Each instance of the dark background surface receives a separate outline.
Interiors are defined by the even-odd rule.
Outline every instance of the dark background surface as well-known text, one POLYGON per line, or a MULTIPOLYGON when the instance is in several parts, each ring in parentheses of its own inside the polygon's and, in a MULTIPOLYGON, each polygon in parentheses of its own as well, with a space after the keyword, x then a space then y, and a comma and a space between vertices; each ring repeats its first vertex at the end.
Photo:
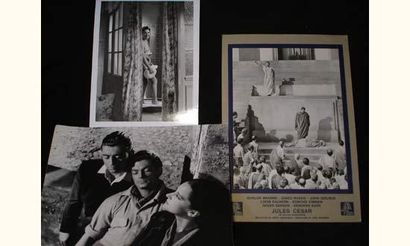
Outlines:
MULTIPOLYGON (((200 12, 200 91, 199 102, 201 123, 220 123, 221 113, 220 109, 221 83, 221 34, 333 34, 349 36, 350 57, 354 96, 361 196, 362 204, 362 223, 320 223, 316 224, 306 223, 243 223, 234 225, 235 245, 271 245, 279 243, 290 245, 369 245, 368 214, 368 163, 369 87, 369 23, 368 1, 263 1, 255 0, 247 2, 233 1, 219 1, 201 0, 200 12)), ((94 13, 94 0, 78 1, 47 0, 42 2, 42 179, 43 181, 54 128, 56 124, 87 127, 89 123, 89 110, 91 75, 94 13)))

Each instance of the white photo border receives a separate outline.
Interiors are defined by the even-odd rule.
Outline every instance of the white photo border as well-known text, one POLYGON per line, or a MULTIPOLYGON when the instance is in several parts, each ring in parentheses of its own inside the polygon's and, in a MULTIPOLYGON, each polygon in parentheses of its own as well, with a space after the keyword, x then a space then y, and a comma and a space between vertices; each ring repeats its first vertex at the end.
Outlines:
POLYGON ((89 127, 125 127, 148 126, 171 126, 194 125, 198 125, 199 119, 199 50, 200 6, 200 0, 96 0, 94 23, 93 42, 92 65, 90 101, 89 127), (99 44, 101 8, 102 2, 193 2, 193 21, 194 19, 193 28, 193 84, 192 107, 190 110, 177 113, 175 116, 181 120, 175 121, 96 121, 96 108, 98 68, 99 44))

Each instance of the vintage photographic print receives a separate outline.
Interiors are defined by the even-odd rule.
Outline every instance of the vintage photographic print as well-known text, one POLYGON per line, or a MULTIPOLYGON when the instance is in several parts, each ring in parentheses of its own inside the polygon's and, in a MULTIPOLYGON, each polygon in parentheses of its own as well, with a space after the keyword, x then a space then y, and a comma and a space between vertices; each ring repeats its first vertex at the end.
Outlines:
POLYGON ((61 126, 56 127, 49 156, 48 166, 42 190, 42 245, 100 245, 166 245, 171 241, 179 245, 216 238, 224 243, 232 237, 230 233, 232 212, 229 189, 229 170, 228 129, 227 125, 198 125, 196 126, 185 126, 118 128, 88 128, 61 126), (218 237, 206 237, 210 232, 217 233, 218 237), (189 219, 184 223, 179 223, 181 216, 189 219), (175 229, 185 232, 175 234, 175 229))
MULTIPOLYGON (((319 36, 316 43, 314 36, 302 37, 292 36, 287 39, 284 35, 270 41, 265 35, 263 40, 243 38, 244 43, 227 44, 226 49, 228 68, 227 74, 229 99, 230 153, 233 198, 237 194, 261 194, 258 200, 261 206, 272 208, 271 214, 282 214, 282 221, 291 218, 297 221, 316 219, 311 216, 315 209, 326 206, 316 206, 315 199, 320 197, 311 194, 325 194, 333 198, 340 194, 350 194, 350 200, 338 206, 340 215, 356 219, 351 212, 349 216, 342 214, 342 207, 353 206, 354 183, 358 183, 357 176, 357 164, 355 154, 354 124, 353 111, 351 100, 350 79, 346 80, 345 66, 347 47, 343 45, 344 38, 319 36), (298 194, 285 202, 288 206, 281 206, 282 200, 275 200, 281 196, 275 196, 273 200, 264 194, 298 194), (308 194, 309 199, 299 194, 308 194)), ((332 221, 332 216, 315 217, 320 221, 332 221)), ((232 199, 241 204, 241 214, 246 214, 246 205, 232 199)), ((359 205, 355 203, 357 213, 359 205)), ((269 218, 261 216, 262 220, 269 218)))
POLYGON ((346 162, 345 136, 344 132, 343 109, 339 64, 339 48, 286 47, 280 48, 245 48, 232 48, 233 114, 234 171, 242 172, 235 181, 233 189, 287 189, 314 190, 318 189, 335 190, 348 190, 349 184, 349 174, 346 162))
POLYGON ((90 107, 90 127, 137 126, 145 125, 154 126, 198 124, 198 118, 199 21, 199 0, 173 1, 111 1, 97 0, 95 15, 90 107))

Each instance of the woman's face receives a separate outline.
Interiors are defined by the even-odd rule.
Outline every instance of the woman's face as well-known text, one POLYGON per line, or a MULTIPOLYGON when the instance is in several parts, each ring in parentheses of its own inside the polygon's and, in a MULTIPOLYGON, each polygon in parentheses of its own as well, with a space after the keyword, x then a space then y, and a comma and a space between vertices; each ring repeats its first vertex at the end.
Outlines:
POLYGON ((188 212, 191 208, 191 204, 189 199, 191 195, 192 191, 191 187, 190 187, 189 183, 185 182, 185 183, 181 184, 175 192, 167 194, 167 199, 163 206, 163 209, 167 211, 176 215, 187 215, 188 212))

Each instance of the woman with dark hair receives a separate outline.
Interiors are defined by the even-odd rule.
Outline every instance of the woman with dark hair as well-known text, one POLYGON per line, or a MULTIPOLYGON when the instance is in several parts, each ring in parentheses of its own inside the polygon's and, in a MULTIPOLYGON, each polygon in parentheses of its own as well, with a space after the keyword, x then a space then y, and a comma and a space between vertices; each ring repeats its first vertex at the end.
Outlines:
POLYGON ((222 184, 212 180, 200 179, 195 179, 181 184, 176 191, 167 195, 168 199, 163 206, 163 211, 157 213, 152 216, 150 221, 143 231, 136 238, 133 245, 144 246, 144 245, 155 246, 180 246, 203 245, 232 245, 231 226, 231 219, 232 213, 229 192, 222 184))

